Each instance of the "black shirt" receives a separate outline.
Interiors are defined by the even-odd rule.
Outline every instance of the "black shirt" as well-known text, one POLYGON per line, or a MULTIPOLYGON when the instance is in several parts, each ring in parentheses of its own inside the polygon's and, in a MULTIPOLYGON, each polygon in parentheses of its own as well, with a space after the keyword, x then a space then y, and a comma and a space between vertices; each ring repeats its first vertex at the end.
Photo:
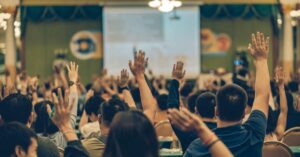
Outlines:
MULTIPOLYGON (((254 110, 251 114, 249 118, 245 123, 227 127, 214 129, 215 134, 220 138, 233 154, 236 157, 262 157, 262 148, 263 144, 267 125, 267 121, 266 117, 263 112, 258 110, 254 110)), ((209 157, 211 156, 209 151, 202 143, 199 139, 195 139, 190 145, 186 151, 184 157, 209 157)))

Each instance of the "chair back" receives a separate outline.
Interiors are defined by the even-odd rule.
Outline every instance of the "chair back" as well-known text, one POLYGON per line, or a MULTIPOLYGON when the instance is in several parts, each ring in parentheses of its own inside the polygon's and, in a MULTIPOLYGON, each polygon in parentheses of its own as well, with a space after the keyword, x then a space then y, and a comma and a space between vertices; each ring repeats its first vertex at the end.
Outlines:
POLYGON ((167 120, 163 120, 165 121, 161 121, 159 122, 154 126, 158 137, 172 137, 173 135, 173 130, 171 125, 169 121, 167 120))
POLYGON ((293 128, 292 128, 286 131, 283 136, 282 138, 282 142, 289 146, 300 146, 300 127, 295 127, 293 128))
POLYGON ((289 147, 283 143, 282 142, 274 141, 268 141, 270 142, 265 142, 263 146, 262 157, 294 157, 293 153, 289 147))

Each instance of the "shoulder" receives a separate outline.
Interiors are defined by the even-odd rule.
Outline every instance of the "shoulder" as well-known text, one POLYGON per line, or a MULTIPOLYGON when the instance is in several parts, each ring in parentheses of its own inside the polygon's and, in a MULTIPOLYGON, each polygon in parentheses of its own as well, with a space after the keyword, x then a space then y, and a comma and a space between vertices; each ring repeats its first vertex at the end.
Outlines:
POLYGON ((84 147, 87 148, 93 147, 96 148, 104 148, 105 144, 102 142, 97 138, 88 138, 90 139, 85 139, 81 141, 84 147))
POLYGON ((205 146, 204 147, 200 139, 195 139, 188 147, 186 151, 184 156, 186 157, 195 156, 201 156, 209 154, 209 152, 205 146))
POLYGON ((38 156, 49 157, 59 157, 59 153, 58 149, 54 143, 47 138, 46 137, 38 136, 38 141, 37 139, 38 145, 38 156))

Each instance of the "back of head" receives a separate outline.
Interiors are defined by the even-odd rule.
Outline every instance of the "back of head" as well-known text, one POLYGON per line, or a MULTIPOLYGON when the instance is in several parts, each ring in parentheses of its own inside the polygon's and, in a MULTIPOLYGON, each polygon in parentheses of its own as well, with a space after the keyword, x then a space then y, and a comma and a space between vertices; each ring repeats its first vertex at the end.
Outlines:
POLYGON ((26 96, 19 94, 12 94, 8 96, 1 102, 1 112, 0 112, 2 120, 7 123, 8 122, 16 121, 22 123, 26 125, 28 123, 32 110, 33 107, 31 102, 26 96))
POLYGON ((248 99, 247 104, 250 108, 252 108, 254 101, 255 96, 255 92, 253 88, 249 88, 246 90, 248 99))
POLYGON ((196 101, 196 107, 197 111, 202 117, 207 118, 214 118, 215 116, 215 109, 216 101, 216 97, 213 93, 209 92, 207 92, 198 96, 197 100, 196 101))
POLYGON ((88 99, 84 107, 87 115, 91 115, 92 113, 96 115, 98 114, 98 111, 100 106, 105 100, 103 99, 99 96, 93 96, 89 99, 88 99))
POLYGON ((37 103, 34 107, 35 112, 37 117, 34 125, 34 130, 35 128, 36 133, 43 133, 44 135, 53 134, 59 131, 58 127, 54 124, 51 118, 51 116, 54 112, 54 104, 50 101, 44 101, 37 103))
POLYGON ((157 101, 159 109, 163 111, 167 109, 168 108, 167 105, 168 95, 166 94, 162 94, 157 97, 157 101))
POLYGON ((192 83, 188 82, 186 82, 182 88, 180 92, 180 94, 184 97, 188 97, 190 93, 192 93, 194 86, 192 83))
POLYGON ((159 148, 156 134, 153 126, 149 119, 140 111, 129 111, 127 112, 121 112, 116 115, 112 122, 105 150, 103 156, 108 157, 134 157, 132 156, 141 157, 158 157, 158 150, 159 148))
POLYGON ((218 116, 220 120, 224 121, 233 122, 239 121, 243 118, 247 101, 247 95, 244 89, 243 90, 240 86, 233 84, 224 86, 218 91, 217 96, 217 116, 218 116))
POLYGON ((4 124, 4 125, 0 127, 0 156, 3 157, 10 157, 14 155, 16 150, 17 145, 18 146, 22 148, 25 152, 26 154, 29 147, 32 143, 32 139, 37 139, 37 137, 35 133, 24 125, 20 123, 16 122, 12 122, 10 123, 4 124))
POLYGON ((98 112, 99 115, 101 115, 101 119, 104 124, 108 126, 110 126, 111 123, 114 117, 118 112, 125 111, 129 110, 129 106, 123 101, 117 98, 112 98, 114 99, 111 99, 107 102, 102 103, 98 112))
POLYGON ((193 113, 195 113, 195 111, 196 101, 199 95, 205 92, 206 91, 201 90, 199 91, 198 91, 195 93, 189 96, 187 102, 189 111, 193 113))

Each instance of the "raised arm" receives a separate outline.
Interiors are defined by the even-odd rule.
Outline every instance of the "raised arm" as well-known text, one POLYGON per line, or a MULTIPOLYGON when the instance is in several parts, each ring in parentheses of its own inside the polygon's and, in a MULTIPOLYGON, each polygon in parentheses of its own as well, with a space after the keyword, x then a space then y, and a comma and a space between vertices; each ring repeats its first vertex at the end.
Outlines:
MULTIPOLYGON (((69 89, 66 90, 65 93, 69 92, 70 94, 65 96, 70 100, 72 100, 74 99, 74 103, 77 105, 73 105, 71 112, 71 113, 70 117, 72 121, 71 121, 72 126, 75 127, 77 114, 78 104, 78 91, 77 87, 78 81, 78 74, 79 66, 74 62, 70 62, 69 66, 68 64, 67 66, 69 81, 69 89)), ((68 101, 70 102, 72 101, 68 101)), ((71 105, 70 103, 69 105, 71 105)))
POLYGON ((126 69, 123 69, 121 72, 121 76, 116 80, 118 80, 118 84, 122 91, 122 93, 124 96, 124 101, 128 104, 130 108, 136 108, 136 105, 134 100, 129 90, 128 84, 129 80, 129 74, 126 69))
POLYGON ((175 108, 179 109, 180 107, 180 99, 179 90, 180 82, 181 84, 185 74, 185 71, 183 69, 184 63, 180 61, 178 61, 173 67, 172 73, 173 81, 172 79, 171 84, 169 90, 168 100, 167 102, 168 108, 175 108))
POLYGON ((75 99, 64 99, 62 95, 61 89, 58 90, 59 95, 59 99, 55 94, 53 94, 53 98, 55 107, 55 113, 53 119, 53 121, 62 133, 64 137, 67 142, 67 147, 65 148, 64 155, 66 157, 74 157, 72 156, 81 157, 89 157, 88 153, 87 152, 82 145, 76 134, 75 130, 72 126, 70 117, 72 113, 72 109, 78 104, 75 104, 75 99))
POLYGON ((268 106, 269 98, 270 82, 269 71, 267 62, 269 50, 269 37, 265 38, 264 34, 257 31, 256 35, 252 34, 252 43, 250 44, 249 45, 248 49, 250 53, 253 57, 255 62, 256 71, 255 92, 255 97, 253 106, 252 111, 255 110, 259 110, 264 113, 267 118, 268 116, 268 106))
POLYGON ((275 80, 278 85, 279 90, 280 104, 280 113, 278 118, 277 125, 275 132, 276 136, 280 141, 285 131, 286 127, 287 119, 287 115, 288 111, 287 100, 284 85, 284 73, 282 68, 280 67, 281 68, 276 68, 275 75, 275 80))
POLYGON ((175 109, 170 109, 168 110, 169 114, 168 117, 172 124, 174 125, 183 131, 188 132, 196 132, 198 136, 201 140, 204 145, 206 145, 210 152, 212 157, 233 157, 232 153, 229 150, 207 126, 199 116, 192 113, 187 110, 188 109, 182 108, 181 112, 175 109))
POLYGON ((145 54, 143 51, 139 51, 134 59, 134 61, 129 60, 129 66, 132 73, 135 77, 137 81, 139 88, 141 99, 142 104, 145 115, 153 122, 155 113, 157 108, 156 102, 148 85, 145 79, 144 72, 145 74, 145 65, 147 64, 148 60, 149 59, 145 59, 145 54))

